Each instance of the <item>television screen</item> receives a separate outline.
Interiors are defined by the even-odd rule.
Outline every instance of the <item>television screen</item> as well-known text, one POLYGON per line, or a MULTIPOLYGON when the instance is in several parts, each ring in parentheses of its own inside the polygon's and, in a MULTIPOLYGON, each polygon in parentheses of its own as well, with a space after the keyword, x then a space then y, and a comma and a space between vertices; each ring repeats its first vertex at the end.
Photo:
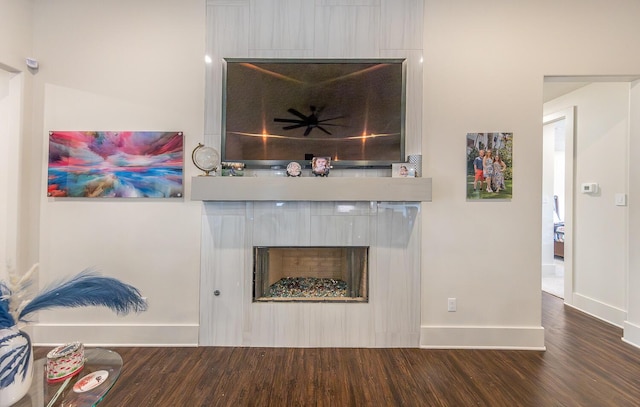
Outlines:
POLYGON ((266 167, 283 166, 292 161, 309 163, 312 157, 330 157, 333 167, 389 167, 392 162, 404 161, 404 59, 334 60, 314 59, 298 60, 276 59, 230 59, 226 60, 224 83, 222 146, 222 161, 245 163, 248 167, 266 167))

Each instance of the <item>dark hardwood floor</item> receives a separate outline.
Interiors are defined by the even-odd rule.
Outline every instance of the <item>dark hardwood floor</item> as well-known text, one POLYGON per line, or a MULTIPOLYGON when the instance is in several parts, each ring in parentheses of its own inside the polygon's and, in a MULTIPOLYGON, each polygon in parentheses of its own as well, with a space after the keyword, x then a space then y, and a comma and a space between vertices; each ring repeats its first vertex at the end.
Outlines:
MULTIPOLYGON (((216 406, 490 406, 640 406, 640 350, 621 341, 622 330, 563 305, 562 300, 543 292, 543 323, 546 333, 547 352, 531 351, 306 348, 225 348, 211 347, 189 348, 113 348, 124 358, 124 370, 119 380, 100 406, 109 407, 149 406, 172 407, 216 406)), ((36 348, 36 357, 44 357, 48 349, 36 348)))

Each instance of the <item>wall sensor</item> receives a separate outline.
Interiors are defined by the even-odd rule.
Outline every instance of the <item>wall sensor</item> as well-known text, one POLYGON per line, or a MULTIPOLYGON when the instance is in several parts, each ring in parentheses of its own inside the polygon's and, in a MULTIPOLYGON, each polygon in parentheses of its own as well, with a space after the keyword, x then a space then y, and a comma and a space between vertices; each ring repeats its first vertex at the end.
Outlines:
POLYGON ((26 58, 26 66, 32 69, 38 69, 39 65, 38 61, 34 58, 26 58))

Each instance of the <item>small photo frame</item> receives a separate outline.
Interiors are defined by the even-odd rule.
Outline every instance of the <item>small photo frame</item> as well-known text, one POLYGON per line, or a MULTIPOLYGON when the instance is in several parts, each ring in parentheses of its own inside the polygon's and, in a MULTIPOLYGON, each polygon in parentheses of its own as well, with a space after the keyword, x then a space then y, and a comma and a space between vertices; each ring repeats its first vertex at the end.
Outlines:
POLYGON ((392 163, 392 177, 397 178, 414 178, 416 175, 416 164, 412 163, 392 163))
POLYGON ((324 177, 328 176, 330 171, 331 165, 331 157, 313 157, 311 164, 312 168, 312 173, 316 176, 320 176, 324 177))
POLYGON ((301 176, 302 171, 302 167, 299 163, 294 161, 289 163, 286 168, 286 172, 288 177, 297 177, 301 176))

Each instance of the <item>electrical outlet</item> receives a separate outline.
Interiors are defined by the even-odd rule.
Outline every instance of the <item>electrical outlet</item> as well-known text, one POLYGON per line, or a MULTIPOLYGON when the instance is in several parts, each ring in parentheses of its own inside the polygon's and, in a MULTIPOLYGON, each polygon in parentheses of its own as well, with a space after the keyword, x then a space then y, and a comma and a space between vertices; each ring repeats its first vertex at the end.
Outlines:
POLYGON ((448 298, 448 312, 454 312, 458 309, 457 308, 456 298, 448 298))

